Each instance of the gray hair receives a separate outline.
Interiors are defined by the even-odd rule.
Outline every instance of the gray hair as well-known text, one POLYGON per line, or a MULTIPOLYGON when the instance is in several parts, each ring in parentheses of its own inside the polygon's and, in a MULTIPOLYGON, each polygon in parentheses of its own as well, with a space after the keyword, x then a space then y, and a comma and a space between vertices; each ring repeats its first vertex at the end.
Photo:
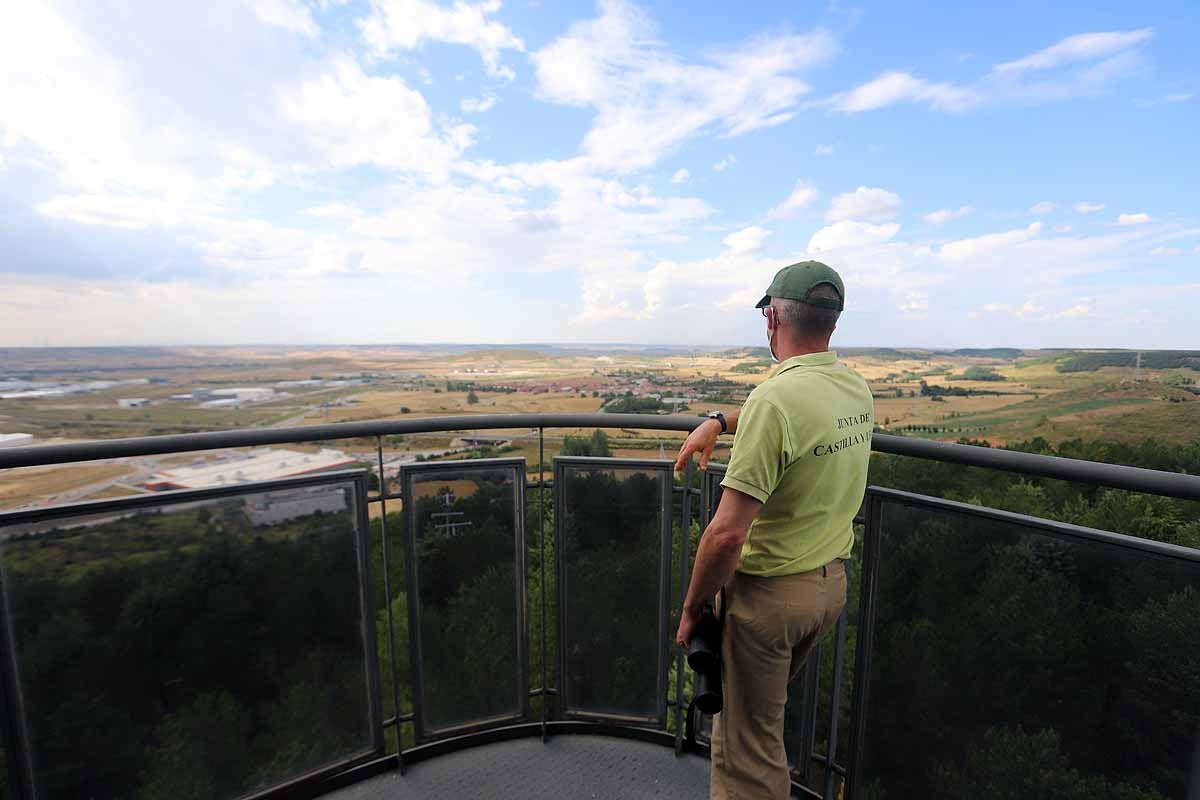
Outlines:
MULTIPOLYGON (((779 324, 791 328, 798 334, 805 337, 826 337, 832 334, 840 315, 839 311, 809 304, 798 300, 777 297, 773 297, 770 304, 778 310, 779 324)), ((812 289, 811 296, 839 300, 840 296, 832 284, 824 283, 812 289)))

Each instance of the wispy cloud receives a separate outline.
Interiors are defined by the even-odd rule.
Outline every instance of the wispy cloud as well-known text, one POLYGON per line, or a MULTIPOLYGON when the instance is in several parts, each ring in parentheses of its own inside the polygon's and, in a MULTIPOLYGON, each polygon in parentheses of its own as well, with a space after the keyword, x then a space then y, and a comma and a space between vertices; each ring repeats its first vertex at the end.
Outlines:
POLYGON ((972 207, 963 205, 957 209, 941 209, 924 215, 923 219, 929 224, 940 225, 950 221, 964 217, 972 213, 974 209, 972 207))
POLYGON ((809 240, 807 250, 814 253, 849 249, 883 243, 893 238, 900 230, 900 223, 876 224, 849 219, 836 222, 817 231, 809 240))
POLYGON ((1138 225, 1150 222, 1151 218, 1149 214, 1143 212, 1139 213, 1123 213, 1118 216, 1117 220, 1117 224, 1123 226, 1138 225))
POLYGON ((1101 211, 1106 208, 1106 204, 1086 201, 1080 201, 1073 206, 1073 209, 1080 214, 1089 214, 1101 211))
POLYGON ((938 254, 942 259, 951 262, 962 262, 974 258, 987 251, 999 249, 1018 243, 1027 241, 1041 233, 1044 225, 1040 222, 1035 222, 1025 228, 990 234, 948 242, 939 249, 938 254))
POLYGON ((681 185, 687 183, 690 179, 690 173, 688 169, 684 168, 679 168, 671 177, 670 182, 674 185, 681 185))
POLYGON ((595 119, 583 142, 583 152, 600 168, 624 172, 651 166, 682 143, 707 130, 728 138, 789 121, 798 111, 798 100, 811 90, 798 74, 831 58, 837 49, 833 35, 821 30, 799 35, 761 35, 731 48, 710 51, 705 61, 688 61, 660 42, 657 23, 643 10, 624 0, 600 0, 597 17, 572 24, 567 32, 533 54, 538 97, 549 102, 596 109, 595 119))
POLYGON ((995 65, 989 73, 968 84, 929 80, 901 70, 889 71, 849 91, 837 94, 820 103, 846 113, 872 111, 899 103, 924 104, 937 111, 960 113, 995 102, 1043 102, 1096 93, 1114 80, 1132 73, 1138 67, 1137 50, 1154 35, 1152 27, 1138 30, 1088 33, 1068 37, 1049 47, 1015 60, 995 65))
POLYGON ((826 144, 819 144, 814 151, 814 155, 819 157, 824 156, 830 156, 834 154, 836 148, 832 145, 826 144))
POLYGON ((483 113, 493 108, 497 102, 497 98, 493 95, 487 95, 477 98, 465 98, 460 101, 460 107, 463 112, 468 113, 483 113))
POLYGON ((799 180, 792 191, 786 199, 768 212, 768 219, 782 219, 791 218, 814 201, 818 195, 816 187, 804 180, 799 180))
POLYGON ((937 111, 963 112, 980 104, 981 98, 975 89, 945 83, 938 83, 915 77, 907 72, 886 72, 871 81, 832 99, 832 105, 837 110, 849 113, 871 111, 902 102, 924 103, 937 111))
POLYGON ((863 219, 875 221, 893 218, 899 213, 901 202, 897 194, 883 189, 860 186, 855 191, 841 194, 834 197, 825 216, 828 222, 853 219, 863 219))
POLYGON ((1118 53, 1144 43, 1152 37, 1154 32, 1152 28, 1143 28, 1138 30, 1088 33, 1070 36, 1053 45, 1017 60, 996 65, 994 71, 999 74, 1008 74, 1049 69, 1082 62, 1091 61, 1118 53))
POLYGON ((717 172, 723 172, 738 162, 737 157, 731 154, 721 159, 713 164, 712 169, 717 172))
POLYGON ((387 57, 396 51, 412 51, 426 42, 440 42, 465 46, 477 50, 489 75, 508 80, 515 78, 515 72, 500 61, 504 50, 524 51, 524 42, 505 25, 491 18, 501 7, 500 2, 492 0, 476 3, 459 0, 450 8, 425 0, 372 0, 370 14, 358 23, 365 40, 377 57, 387 57))
POLYGON ((737 253, 747 253, 760 249, 771 231, 757 226, 751 226, 730 234, 721 241, 731 251, 737 253))
POLYGON ((1030 215, 1037 216, 1045 215, 1051 213, 1057 209, 1057 205, 1053 202, 1049 201, 1041 201, 1032 206, 1028 212, 1030 215))

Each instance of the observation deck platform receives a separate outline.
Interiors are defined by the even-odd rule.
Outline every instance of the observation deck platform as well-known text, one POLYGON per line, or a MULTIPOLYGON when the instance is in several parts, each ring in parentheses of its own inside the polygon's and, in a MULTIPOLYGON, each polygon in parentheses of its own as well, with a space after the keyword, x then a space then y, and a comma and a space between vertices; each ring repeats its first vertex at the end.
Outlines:
POLYGON ((708 796, 710 764, 706 758, 685 752, 676 758, 673 749, 658 744, 619 737, 560 733, 543 742, 537 736, 472 747, 410 765, 403 775, 394 770, 323 796, 323 800, 389 800, 394 797, 415 800, 522 798, 526 800, 573 800, 577 798, 606 798, 670 800, 674 798, 700 798, 708 796))

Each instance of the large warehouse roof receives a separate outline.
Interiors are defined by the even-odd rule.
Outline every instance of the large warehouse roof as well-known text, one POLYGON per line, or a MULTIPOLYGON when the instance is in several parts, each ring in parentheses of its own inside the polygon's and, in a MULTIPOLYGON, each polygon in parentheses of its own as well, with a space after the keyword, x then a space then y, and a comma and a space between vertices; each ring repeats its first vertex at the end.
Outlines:
POLYGON ((213 462, 164 470, 150 476, 142 485, 154 491, 176 489, 213 487, 269 480, 354 466, 359 463, 357 459, 335 449, 322 449, 318 452, 311 453, 282 449, 258 449, 247 454, 213 462))

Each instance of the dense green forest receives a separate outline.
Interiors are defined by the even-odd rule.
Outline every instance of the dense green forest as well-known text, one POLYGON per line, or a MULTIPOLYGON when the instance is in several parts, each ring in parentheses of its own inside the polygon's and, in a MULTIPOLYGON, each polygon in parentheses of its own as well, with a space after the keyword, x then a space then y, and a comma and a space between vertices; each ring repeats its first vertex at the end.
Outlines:
MULTIPOLYGON (((865 770, 869 797, 1000 798, 1027 797, 1144 800, 1184 796, 1200 717, 1200 566, 1039 533, 1030 529, 887 503, 883 510, 881 566, 865 770)), ((872 461, 872 483, 1200 549, 1200 504, 922 460, 876 455, 872 461)), ((1200 440, 1184 445, 1068 441, 1057 446, 1038 439, 1014 446, 1019 450, 1200 474, 1200 440)))
MULTIPOLYGON (((265 529, 254 528, 236 502, 167 514, 145 515, 4 542, 3 561, 42 794, 46 798, 229 798, 370 747, 354 550, 346 516, 326 514, 265 529)), ((880 586, 868 723, 865 797, 1151 799, 1183 796, 1200 716, 1200 571, 1132 551, 1057 538, 1028 530, 889 503, 884 510, 880 586)), ((440 728, 514 715, 545 675, 572 709, 656 717, 659 680, 674 698, 674 652, 668 648, 681 595, 681 493, 673 495, 668 629, 658 627, 662 484, 654 473, 592 468, 566 470, 557 510, 550 489, 525 491, 525 552, 517 551, 512 474, 486 468, 430 477, 412 508, 373 519, 369 533, 373 607, 385 716, 393 714, 391 674, 396 669, 401 714, 414 710, 405 541, 406 514, 413 513, 426 727, 440 728), (518 629, 516 567, 525 567, 526 631, 518 629), (382 541, 386 525, 392 593, 384 591, 382 541), (517 639, 526 634, 528 674, 523 685, 517 639), (557 607, 557 564, 563 566, 565 609, 557 607), (560 629, 566 674, 557 676, 560 629), (655 670, 665 653, 666 675, 655 670)), ((922 460, 875 455, 871 483, 1200 548, 1200 504, 922 460)), ((1200 443, 1047 442, 1037 439, 1016 445, 1017 450, 1200 474, 1200 443)), ((849 565, 851 589, 838 747, 843 761, 848 743, 861 571, 861 545, 849 565)), ((602 437, 577 437, 571 447, 580 454, 603 453, 609 444, 602 437)), ((787 716, 788 755, 798 763, 798 719, 794 703, 787 716)), ((820 670, 824 698, 832 679, 832 647, 825 647, 820 670)), ((824 700, 818 714, 818 751, 831 708, 824 700)), ((688 560, 700 534, 693 503, 688 560)), ((414 725, 403 724, 403 745, 416 743, 414 725)), ((528 700, 530 718, 540 719, 542 698, 528 700)))
POLYGON ((630 392, 626 392, 625 394, 607 401, 601 409, 606 413, 634 413, 647 414, 660 413, 667 410, 667 406, 657 399, 650 397, 639 397, 630 392))
POLYGON ((656 704, 660 636, 658 591, 661 560, 669 555, 662 551, 662 478, 646 472, 617 473, 608 469, 571 468, 565 471, 562 541, 558 544, 565 613, 571 621, 564 631, 565 669, 562 699, 569 709, 657 718, 661 711, 656 704))
POLYGON ((496 717, 516 717, 524 705, 527 688, 519 683, 521 668, 518 656, 519 622, 515 577, 520 553, 517 547, 515 469, 430 475, 424 486, 437 487, 433 493, 424 492, 413 505, 417 535, 415 542, 418 577, 423 686, 422 721, 427 732, 496 717))
POLYGON ((351 519, 341 514, 319 514, 266 529, 255 529, 237 500, 168 514, 140 514, 89 527, 11 538, 4 543, 4 574, 37 778, 44 798, 166 798, 196 800, 239 795, 370 748, 356 553, 351 519))
POLYGON ((1056 369, 1060 372, 1090 372, 1105 367, 1119 367, 1132 368, 1137 366, 1139 354, 1141 367, 1149 369, 1189 368, 1200 371, 1200 351, 1182 351, 1158 350, 1139 353, 1135 351, 1106 351, 1077 353, 1059 363, 1056 369))

